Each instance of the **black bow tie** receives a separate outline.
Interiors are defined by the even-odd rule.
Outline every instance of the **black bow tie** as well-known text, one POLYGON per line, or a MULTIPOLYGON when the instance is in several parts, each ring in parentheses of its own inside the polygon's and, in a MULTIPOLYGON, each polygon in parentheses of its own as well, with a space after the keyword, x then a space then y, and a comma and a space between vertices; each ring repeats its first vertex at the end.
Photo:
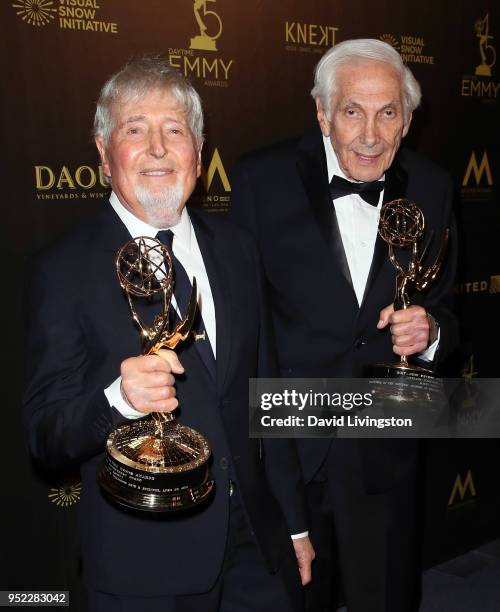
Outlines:
POLYGON ((375 181, 354 183, 336 175, 334 175, 330 183, 330 192, 332 199, 333 199, 351 194, 357 194, 366 202, 374 206, 378 206, 379 196, 380 192, 384 190, 385 181, 375 181))

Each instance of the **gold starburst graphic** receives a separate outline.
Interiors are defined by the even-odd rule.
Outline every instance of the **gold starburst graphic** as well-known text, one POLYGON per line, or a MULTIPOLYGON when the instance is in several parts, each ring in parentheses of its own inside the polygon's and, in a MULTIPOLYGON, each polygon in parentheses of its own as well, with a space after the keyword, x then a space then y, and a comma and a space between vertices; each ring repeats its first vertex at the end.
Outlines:
POLYGON ((380 40, 388 44, 389 44, 396 49, 399 49, 399 42, 397 38, 391 34, 384 34, 380 36, 380 40))
POLYGON ((69 507, 79 502, 81 493, 81 482, 73 482, 62 484, 61 486, 49 489, 48 497, 50 501, 60 507, 69 507))
POLYGON ((49 23, 55 16, 57 9, 53 7, 54 3, 53 0, 21 0, 16 3, 12 3, 12 7, 16 9, 16 13, 27 23, 34 26, 43 26, 49 23))

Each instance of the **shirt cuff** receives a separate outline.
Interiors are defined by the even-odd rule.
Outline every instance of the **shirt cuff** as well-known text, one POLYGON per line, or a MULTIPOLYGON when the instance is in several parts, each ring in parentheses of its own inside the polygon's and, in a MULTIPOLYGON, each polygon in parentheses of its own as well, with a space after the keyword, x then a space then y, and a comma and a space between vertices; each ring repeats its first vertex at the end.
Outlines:
POLYGON ((440 336, 440 328, 438 328, 437 337, 433 344, 429 346, 426 350, 416 355, 418 358, 424 361, 430 362, 434 360, 434 357, 439 344, 440 336))
POLYGON ((308 537, 309 533, 308 531, 307 531, 296 534, 292 534, 290 539, 294 540, 306 537, 308 537))
POLYGON ((136 410, 127 404, 122 395, 121 390, 121 377, 118 377, 111 385, 104 390, 105 395, 110 405, 120 412, 126 419, 137 419, 145 416, 145 414, 136 410))

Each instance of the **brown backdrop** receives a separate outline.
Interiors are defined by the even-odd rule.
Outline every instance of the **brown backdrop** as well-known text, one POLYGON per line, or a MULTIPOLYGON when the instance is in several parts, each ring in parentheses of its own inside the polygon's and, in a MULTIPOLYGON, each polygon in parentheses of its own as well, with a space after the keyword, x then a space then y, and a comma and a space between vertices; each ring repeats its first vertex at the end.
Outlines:
MULTIPOLYGON (((203 181, 196 195, 197 203, 221 215, 230 207, 230 169, 242 152, 300 133, 314 122, 314 105, 309 96, 313 68, 323 52, 334 43, 353 37, 379 37, 397 47, 423 87, 424 99, 407 140, 450 171, 457 182, 457 207, 462 229, 461 269, 456 288, 465 337, 456 366, 466 377, 499 375, 496 351, 500 334, 497 320, 500 286, 500 254, 497 237, 500 215, 496 184, 498 177, 498 112, 500 96, 500 24, 497 4, 491 0, 445 2, 381 0, 377 2, 274 0, 207 0, 204 18, 208 36, 201 40, 191 0, 3 0, 0 10, 4 46, 2 54, 3 230, 1 249, 4 277, 1 317, 4 345, 3 357, 2 476, 3 502, 0 517, 3 532, 1 588, 71 588, 74 610, 81 608, 76 523, 79 494, 78 475, 40 474, 27 458, 20 417, 24 264, 27 256, 80 219, 92 214, 107 190, 100 175, 99 162, 90 134, 95 100, 102 82, 132 55, 158 52, 190 77, 203 98, 207 121, 203 181)), ((421 504, 425 559, 429 563, 451 556, 498 533, 499 495, 495 477, 498 442, 435 441, 427 445, 423 463, 421 504)))

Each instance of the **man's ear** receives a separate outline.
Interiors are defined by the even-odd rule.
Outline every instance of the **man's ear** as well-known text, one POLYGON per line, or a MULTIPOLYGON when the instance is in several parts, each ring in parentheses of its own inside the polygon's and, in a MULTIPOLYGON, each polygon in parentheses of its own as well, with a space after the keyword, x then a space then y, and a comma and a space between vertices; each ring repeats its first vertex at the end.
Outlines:
POLYGON ((322 132, 325 137, 330 136, 331 129, 330 127, 330 123, 326 115, 326 112, 318 95, 316 98, 317 118, 322 132))
POLYGON ((412 113, 410 113, 410 115, 408 119, 403 128, 402 137, 404 138, 407 134, 409 130, 412 120, 412 113))
POLYGON ((103 140, 101 136, 95 136, 95 143, 100 155, 103 171, 104 176, 111 177, 111 173, 109 164, 106 153, 106 148, 103 140))
POLYGON ((202 162, 201 155, 203 146, 205 141, 204 137, 202 137, 201 143, 200 143, 198 151, 197 166, 197 178, 201 176, 202 162))

